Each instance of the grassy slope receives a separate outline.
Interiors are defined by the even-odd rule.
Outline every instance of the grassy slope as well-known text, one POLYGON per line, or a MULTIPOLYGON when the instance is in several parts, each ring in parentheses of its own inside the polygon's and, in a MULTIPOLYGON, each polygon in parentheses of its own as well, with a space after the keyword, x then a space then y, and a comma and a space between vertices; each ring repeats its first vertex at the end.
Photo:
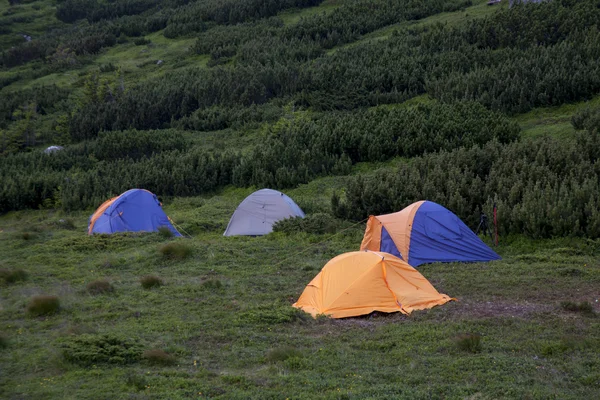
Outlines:
MULTIPOLYGON (((0 332, 8 338, 8 347, 0 350, 0 398, 78 398, 330 398, 593 398, 600 388, 600 319, 562 310, 560 301, 590 301, 599 313, 600 243, 580 240, 528 241, 518 238, 506 238, 498 250, 505 260, 489 264, 424 265, 420 270, 442 292, 458 298, 458 302, 408 316, 380 315, 356 319, 315 321, 292 312, 289 306, 328 259, 342 252, 358 249, 363 226, 357 226, 319 245, 327 236, 274 234, 260 238, 225 238, 221 235, 234 208, 251 190, 229 189, 209 197, 167 199, 166 212, 193 238, 180 241, 193 248, 192 258, 182 261, 163 260, 157 249, 168 240, 155 235, 131 235, 91 238, 84 235, 89 212, 67 216, 53 211, 19 212, 0 217, 0 268, 24 268, 31 275, 27 282, 0 286, 0 332), (99 364, 83 368, 63 360, 59 346, 78 332, 122 334, 140 341, 144 348, 162 348, 177 356, 176 366, 157 367, 140 362, 125 366, 99 364), (63 307, 58 315, 45 318, 29 318, 24 311, 30 297, 40 293, 60 295, 63 307), (483 351, 474 355, 457 349, 455 337, 467 331, 482 334, 483 351), (87 283, 105 276, 117 288, 113 294, 92 296, 84 291, 87 283), (139 276, 158 274, 167 285, 147 292, 139 286, 139 276), (301 354, 284 361, 269 360, 270 351, 286 346, 301 354), (58 220, 69 217, 74 220, 75 230, 61 229, 58 220), (223 284, 220 289, 204 283, 217 280, 223 284)), ((153 46, 118 45, 93 59, 91 64, 66 76, 41 78, 78 85, 84 72, 110 62, 123 67, 129 80, 160 76, 165 69, 206 62, 205 58, 188 55, 189 39, 168 40, 159 33, 150 36, 153 46), (157 58, 165 61, 162 67, 155 66, 157 58)), ((524 130, 525 137, 551 133, 565 138, 571 131, 569 117, 586 102, 552 109, 536 110, 516 118, 524 130)), ((344 177, 322 178, 289 192, 309 213, 327 210, 332 190, 344 187, 344 177)), ((246 147, 252 140, 239 131, 193 134, 196 142, 211 146, 233 143, 246 147)), ((282 15, 286 23, 294 23, 303 13, 320 12, 318 8, 282 15)), ((431 22, 464 19, 464 12, 432 17, 431 22)), ((466 12, 472 17, 494 9, 478 3, 466 12)), ((369 35, 368 40, 388 37, 394 26, 369 35)), ((356 166, 354 171, 368 171, 380 165, 368 164, 356 166)), ((34 84, 30 80, 11 84, 11 88, 34 84)), ((322 7, 330 9, 338 3, 329 0, 322 7)))
MULTIPOLYGON (((73 215, 75 230, 58 229, 56 223, 66 216, 50 211, 17 212, 3 217, 0 223, 1 268, 23 268, 31 274, 28 281, 0 288, 0 331, 10 338, 8 348, 0 351, 0 395, 6 398, 122 398, 139 391, 137 398, 411 398, 549 398, 592 398, 600 385, 600 318, 562 311, 560 301, 590 301, 598 308, 600 277, 600 243, 571 240, 533 242, 509 238, 498 250, 505 260, 493 263, 426 265, 420 270, 440 291, 458 298, 457 302, 406 317, 397 314, 340 320, 315 320, 293 313, 290 305, 327 260, 342 252, 358 249, 363 229, 359 225, 319 245, 328 236, 275 234, 258 238, 220 236, 232 211, 249 190, 228 190, 212 197, 176 199, 167 202, 166 211, 193 238, 176 240, 194 249, 192 257, 183 261, 164 260, 157 249, 168 240, 153 234, 85 237, 87 213, 73 215), (177 365, 158 367, 141 362, 122 367, 102 364, 84 368, 63 361, 59 347, 76 332, 113 333, 137 339, 146 348, 162 348, 177 356, 177 365), (63 308, 55 317, 28 318, 24 309, 30 297, 37 294, 59 294, 63 308), (482 334, 482 352, 473 354, 458 350, 454 338, 465 332, 482 334), (116 288, 114 294, 93 296, 85 292, 85 285, 96 278, 108 278, 116 288), (154 273, 166 281, 166 286, 148 291, 140 288, 139 277, 154 273), (270 351, 287 346, 296 350, 301 356, 281 361, 269 361, 270 351), (220 281, 222 288, 211 287, 206 280, 220 281), (30 232, 34 236, 24 241, 23 232, 30 232)), ((335 178, 324 178, 289 192, 293 197, 313 211, 325 209, 332 189, 344 183, 335 178)))

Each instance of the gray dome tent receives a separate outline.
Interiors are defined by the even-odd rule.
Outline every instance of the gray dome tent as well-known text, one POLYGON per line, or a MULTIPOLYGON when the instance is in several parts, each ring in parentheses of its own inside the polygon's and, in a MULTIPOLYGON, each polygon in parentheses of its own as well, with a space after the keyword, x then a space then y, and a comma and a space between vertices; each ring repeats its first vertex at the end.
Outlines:
POLYGON ((53 153, 65 149, 61 146, 51 146, 47 148, 44 151, 45 154, 51 154, 53 153))
POLYGON ((265 235, 272 232, 274 223, 280 220, 293 217, 304 217, 305 215, 298 205, 290 198, 284 194, 278 191, 270 189, 262 189, 253 193, 244 199, 237 208, 230 220, 224 235, 225 236, 247 235, 252 236, 265 235))

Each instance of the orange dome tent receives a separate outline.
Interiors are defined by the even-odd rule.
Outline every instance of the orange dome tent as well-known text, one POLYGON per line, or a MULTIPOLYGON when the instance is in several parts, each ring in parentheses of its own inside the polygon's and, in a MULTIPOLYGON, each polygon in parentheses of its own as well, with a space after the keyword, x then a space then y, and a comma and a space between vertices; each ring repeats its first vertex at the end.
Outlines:
POLYGON ((324 314, 334 318, 343 318, 368 314, 374 311, 387 312, 401 312, 409 315, 413 310, 428 309, 454 299, 438 292, 423 275, 405 262, 390 253, 366 251, 343 253, 329 261, 320 272, 307 286, 298 300, 293 306, 299 308, 315 317, 319 314, 324 314))

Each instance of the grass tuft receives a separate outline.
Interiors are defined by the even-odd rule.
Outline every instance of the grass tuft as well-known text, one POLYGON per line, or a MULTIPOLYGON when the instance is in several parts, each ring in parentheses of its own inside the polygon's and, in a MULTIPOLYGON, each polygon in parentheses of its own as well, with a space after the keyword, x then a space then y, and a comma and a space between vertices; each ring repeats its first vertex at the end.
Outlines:
POLYGON ((8 337, 3 334, 0 333, 0 349, 4 349, 8 347, 8 337))
POLYGON ((60 308, 60 302, 58 296, 44 295, 39 295, 33 297, 27 307, 27 311, 30 315, 35 316, 51 315, 57 313, 60 308))
POLYGON ((22 232, 20 235, 21 239, 22 239, 25 241, 34 240, 36 235, 34 233, 26 232, 22 232))
POLYGON ((204 288, 209 289, 221 289, 223 286, 222 282, 218 279, 210 279, 205 281, 200 285, 204 288))
POLYGON ((176 359, 173 355, 169 354, 164 351, 160 349, 150 349, 152 350, 147 350, 143 353, 142 357, 148 361, 152 365, 172 365, 176 363, 176 359))
POLYGON ((293 347, 289 346, 284 346, 273 349, 268 353, 266 357, 267 361, 274 363, 277 362, 284 361, 291 358, 300 358, 303 356, 301 352, 293 347))
POLYGON ((113 292, 114 288, 108 280, 104 279, 100 279, 91 282, 87 284, 86 288, 89 293, 93 295, 103 294, 113 292))
POLYGON ((161 246, 159 250, 163 257, 165 258, 179 260, 183 260, 191 256, 192 252, 192 248, 188 245, 184 243, 177 242, 168 243, 161 246))
POLYGON ((482 348, 481 341, 481 335, 477 334, 467 333, 468 334, 459 335, 456 339, 456 344, 459 349, 463 351, 473 353, 477 353, 481 352, 482 348))
POLYGON ((595 313, 592 305, 589 301, 579 303, 568 301, 561 302, 561 306, 565 311, 581 313, 581 314, 593 316, 595 313))
POLYGON ((133 372, 129 371, 126 376, 126 382, 129 386, 133 386, 137 391, 140 391, 145 390, 148 385, 148 381, 146 380, 145 376, 137 374, 133 372))
POLYGON ((28 277, 27 272, 21 269, 12 270, 4 269, 0 269, 0 280, 3 280, 6 284, 10 284, 15 283, 21 281, 25 281, 28 277))
POLYGON ((164 284, 163 283, 163 282, 159 277, 151 275, 150 275, 140 278, 140 282, 143 288, 146 289, 151 289, 155 287, 159 287, 164 284))
POLYGON ((173 232, 166 226, 161 226, 158 228, 158 232, 161 237, 165 239, 168 239, 173 237, 173 232))

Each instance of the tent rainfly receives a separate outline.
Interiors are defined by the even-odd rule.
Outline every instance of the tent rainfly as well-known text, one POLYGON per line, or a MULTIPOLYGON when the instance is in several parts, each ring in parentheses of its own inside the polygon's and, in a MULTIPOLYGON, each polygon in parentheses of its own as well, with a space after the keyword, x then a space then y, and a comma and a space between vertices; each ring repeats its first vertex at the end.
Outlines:
POLYGON ((367 251, 343 253, 329 261, 312 281, 308 284, 300 297, 293 307, 299 308, 315 317, 322 314, 335 318, 351 317, 368 314, 374 311, 387 312, 400 312, 407 315, 415 310, 428 309, 454 299, 444 294, 440 294, 422 274, 402 260, 388 253, 367 251))
POLYGON ((270 189, 262 189, 253 193, 244 199, 237 208, 232 216, 224 233, 224 236, 230 236, 243 235, 254 236, 265 235, 273 231, 273 223, 287 218, 296 217, 304 217, 305 215, 298 205, 290 198, 284 194, 278 191, 270 189))
POLYGON ((169 218, 162 209, 161 204, 153 193, 143 189, 131 189, 118 196, 105 201, 95 212, 89 219, 88 234, 125 232, 129 231, 136 232, 142 231, 149 232, 157 231, 160 227, 165 226, 172 232, 174 236, 182 236, 172 224, 169 218))
POLYGON ((489 261, 501 258, 490 248, 467 226, 454 214, 442 206, 430 201, 419 201, 395 213, 369 217, 363 240, 360 249, 387 252, 395 255, 414 267, 427 263, 442 262, 464 262, 489 261))

